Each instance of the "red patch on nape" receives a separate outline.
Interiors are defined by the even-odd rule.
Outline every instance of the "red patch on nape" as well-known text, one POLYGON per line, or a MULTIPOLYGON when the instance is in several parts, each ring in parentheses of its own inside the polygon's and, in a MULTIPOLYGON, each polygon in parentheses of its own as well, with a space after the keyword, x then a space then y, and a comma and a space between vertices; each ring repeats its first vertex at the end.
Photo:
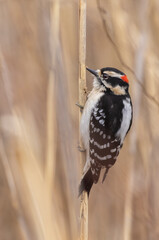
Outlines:
POLYGON ((124 75, 120 78, 127 83, 129 83, 129 81, 126 75, 124 75))

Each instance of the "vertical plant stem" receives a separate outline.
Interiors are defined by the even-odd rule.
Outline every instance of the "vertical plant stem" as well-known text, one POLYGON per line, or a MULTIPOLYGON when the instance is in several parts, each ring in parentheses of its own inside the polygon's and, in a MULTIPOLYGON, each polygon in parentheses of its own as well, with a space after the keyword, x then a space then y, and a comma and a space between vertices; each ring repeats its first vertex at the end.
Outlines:
MULTIPOLYGON (((79 0, 79 105, 84 106, 86 99, 86 68, 85 64, 86 58, 86 0, 79 0)), ((83 192, 82 197, 81 195, 80 215, 80 240, 87 240, 88 238, 88 196, 86 192, 83 192)), ((86 158, 85 154, 80 152, 80 153, 81 173, 83 169, 83 168, 86 158)), ((81 117, 81 111, 79 111, 79 120, 81 117)), ((82 143, 80 139, 80 144, 82 147, 82 143)))
POLYGON ((55 208, 52 203, 54 201, 53 198, 52 192, 54 188, 54 180, 56 164, 57 135, 57 124, 56 119, 57 111, 56 104, 57 106, 56 97, 56 88, 57 76, 56 72, 57 66, 57 58, 59 43, 59 29, 60 11, 60 7, 59 0, 54 0, 56 1, 51 0, 49 3, 50 17, 50 33, 49 37, 50 43, 50 66, 49 77, 47 85, 47 104, 46 108, 47 112, 46 111, 47 122, 46 131, 47 141, 46 152, 45 177, 44 181, 45 187, 46 192, 48 196, 46 199, 46 204, 47 206, 45 210, 46 215, 44 215, 44 222, 48 224, 45 225, 45 240, 54 238, 52 234, 56 235, 56 239, 59 235, 58 228, 52 218, 55 214, 55 208))
POLYGON ((51 58, 50 69, 47 92, 47 147, 46 158, 45 175, 45 179, 47 182, 47 184, 50 188, 50 192, 51 190, 53 185, 54 179, 54 175, 56 160, 56 128, 57 130, 56 121, 56 102, 55 91, 56 83, 55 85, 56 77, 56 62, 58 45, 59 37, 59 1, 57 0, 55 2, 51 1, 50 4, 50 42, 51 58))

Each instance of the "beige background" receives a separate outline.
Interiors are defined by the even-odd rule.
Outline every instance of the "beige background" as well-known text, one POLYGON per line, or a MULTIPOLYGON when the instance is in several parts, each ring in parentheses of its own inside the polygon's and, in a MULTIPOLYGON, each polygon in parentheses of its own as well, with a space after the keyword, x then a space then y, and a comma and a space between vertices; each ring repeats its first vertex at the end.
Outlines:
MULTIPOLYGON (((78 143, 78 108, 74 105, 78 100, 78 1, 72 0, 55 1, 41 0, 0 0, 0 160, 0 240, 22 239, 37 240, 77 239, 79 228, 79 207, 80 201, 77 197, 77 190, 80 177, 80 167, 77 147, 78 143)), ((159 37, 159 0, 117 0, 87 0, 87 57, 86 64, 93 69, 109 66, 113 66, 125 72, 129 78, 130 88, 134 109, 134 118, 132 128, 126 139, 125 143, 116 164, 109 173, 105 182, 94 186, 91 192, 89 203, 89 240, 155 240, 159 239, 159 191, 158 182, 159 160, 158 156, 159 134, 159 99, 158 95, 159 85, 159 51, 158 47, 159 37)), ((88 91, 92 85, 91 75, 87 74, 88 91)))

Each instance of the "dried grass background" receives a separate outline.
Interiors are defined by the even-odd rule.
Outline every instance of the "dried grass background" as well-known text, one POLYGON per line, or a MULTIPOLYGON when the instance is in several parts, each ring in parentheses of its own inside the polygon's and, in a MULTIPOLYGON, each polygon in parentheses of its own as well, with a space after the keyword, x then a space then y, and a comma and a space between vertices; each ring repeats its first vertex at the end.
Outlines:
MULTIPOLYGON (((0 0, 0 7, 0 196, 0 240, 7 240, 44 240, 70 240, 78 239, 79 233, 79 206, 80 202, 77 198, 77 190, 80 177, 80 170, 79 155, 77 150, 78 140, 78 110, 75 104, 78 99, 78 2, 74 0, 62 1, 34 0, 30 1, 22 0, 0 0)), ((134 118, 133 125, 115 166, 111 169, 105 182, 94 186, 89 199, 89 240, 155 240, 159 239, 159 190, 158 183, 159 161, 158 155, 159 137, 159 98, 158 94, 159 86, 159 52, 158 48, 159 36, 159 4, 157 0, 120 0, 116 1, 106 0, 87 0, 87 57, 86 64, 93 69, 109 66, 113 66, 120 69, 126 73, 130 82, 130 90, 134 107, 134 118)), ((92 81, 91 76, 87 75, 88 90, 91 89, 92 81)))

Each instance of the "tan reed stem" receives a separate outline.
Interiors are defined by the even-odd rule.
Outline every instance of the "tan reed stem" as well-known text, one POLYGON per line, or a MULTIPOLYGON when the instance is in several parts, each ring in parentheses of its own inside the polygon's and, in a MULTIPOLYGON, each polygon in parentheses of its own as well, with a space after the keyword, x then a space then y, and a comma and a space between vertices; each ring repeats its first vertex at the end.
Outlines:
MULTIPOLYGON (((79 0, 79 105, 84 106, 86 99, 86 68, 85 64, 86 58, 86 0, 79 0)), ((81 195, 80 215, 80 240, 88 240, 88 196, 86 192, 83 192, 82 197, 81 195)), ((85 157, 85 153, 80 152, 80 154, 81 172, 82 172, 85 161, 86 155, 85 157)), ((79 111, 79 120, 81 117, 81 111, 79 111)), ((82 146, 82 143, 80 139, 80 146, 82 146)))

